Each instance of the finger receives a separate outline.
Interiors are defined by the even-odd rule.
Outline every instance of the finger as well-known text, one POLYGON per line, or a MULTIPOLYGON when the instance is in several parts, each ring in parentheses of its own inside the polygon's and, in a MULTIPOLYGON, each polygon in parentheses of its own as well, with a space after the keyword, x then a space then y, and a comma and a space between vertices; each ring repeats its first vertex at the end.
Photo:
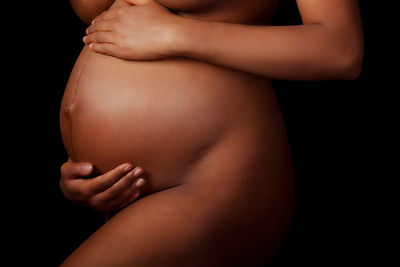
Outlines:
POLYGON ((140 195, 141 193, 140 188, 142 188, 145 183, 145 180, 142 178, 138 178, 131 186, 129 190, 127 190, 121 194, 119 198, 118 197, 109 202, 113 204, 115 202, 120 205, 125 206, 131 203, 137 199, 140 195), (127 204, 123 204, 126 203, 128 203, 127 204))
POLYGON ((138 178, 130 187, 127 191, 123 193, 125 195, 121 198, 125 199, 126 197, 130 199, 130 201, 132 201, 136 199, 139 195, 137 194, 140 194, 140 189, 143 188, 144 184, 145 184, 145 180, 142 178, 138 178))
POLYGON ((91 24, 86 30, 86 32, 87 34, 99 31, 111 31, 112 29, 112 24, 108 21, 98 21, 98 22, 91 24))
POLYGON ((145 182, 146 181, 142 178, 139 178, 135 181, 134 186, 134 187, 136 190, 144 186, 145 182))
POLYGON ((61 177, 62 179, 66 178, 67 179, 79 177, 84 177, 89 175, 93 172, 93 168, 94 169, 92 164, 87 162, 78 162, 66 161, 61 167, 61 177))
POLYGON ((84 43, 87 45, 91 44, 92 43, 106 43, 113 44, 115 39, 114 34, 111 32, 94 32, 87 35, 83 38, 84 43))
POLYGON ((131 164, 127 163, 126 164, 122 164, 116 167, 108 172, 104 174, 87 181, 89 189, 90 190, 96 194, 102 192, 111 187, 117 182, 121 179, 126 176, 126 174, 132 171, 133 167, 131 164))
POLYGON ((134 182, 135 182, 136 178, 134 175, 134 171, 132 170, 123 177, 120 179, 107 189, 100 193, 99 193, 97 197, 108 202, 112 200, 113 199, 118 199, 125 191, 129 191, 129 190, 134 182))
POLYGON ((118 198, 113 199, 108 202, 108 207, 114 210, 114 211, 117 210, 121 209, 127 206, 133 202, 137 200, 141 193, 141 192, 137 187, 133 185, 130 189, 121 194, 118 198))
POLYGON ((89 49, 90 48, 95 52, 102 54, 121 58, 122 56, 122 55, 119 50, 119 49, 115 44, 105 43, 92 43, 90 44, 89 45, 89 49))
POLYGON ((106 191, 102 193, 95 195, 91 201, 93 208, 97 209, 101 209, 107 211, 115 211, 124 207, 136 200, 139 197, 140 193, 139 189, 145 184, 144 178, 139 178, 130 185, 126 185, 122 193, 116 192, 108 192, 106 191))

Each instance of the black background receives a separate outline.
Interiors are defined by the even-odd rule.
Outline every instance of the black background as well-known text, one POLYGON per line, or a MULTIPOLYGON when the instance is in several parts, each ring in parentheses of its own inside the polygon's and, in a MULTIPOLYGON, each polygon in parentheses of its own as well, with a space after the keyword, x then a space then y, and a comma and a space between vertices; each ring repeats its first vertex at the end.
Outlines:
MULTIPOLYGON (((376 134, 376 130, 384 131, 383 97, 385 93, 387 78, 381 78, 383 70, 380 60, 384 51, 378 46, 385 35, 380 27, 385 18, 370 1, 360 1, 365 39, 365 59, 361 76, 355 81, 302 82, 284 81, 275 81, 275 89, 287 125, 296 177, 296 210, 294 224, 286 244, 276 262, 275 266, 290 266, 302 264, 309 266, 326 266, 344 263, 358 263, 372 260, 375 254, 371 240, 375 233, 370 219, 375 216, 379 187, 376 181, 376 163, 383 155, 375 152, 381 145, 383 139, 376 134)), ((2 72, 3 80, 2 111, 3 152, 4 210, 3 217, 6 240, 12 261, 16 263, 35 263, 41 266, 56 266, 104 222, 102 214, 69 203, 64 199, 59 187, 59 168, 67 158, 60 135, 58 115, 63 92, 74 63, 83 45, 82 40, 86 26, 76 17, 67 0, 38 3, 24 3, 3 9, 10 12, 3 35, 3 63, 7 70, 2 72)), ((300 24, 300 20, 295 1, 282 1, 274 24, 300 24)))

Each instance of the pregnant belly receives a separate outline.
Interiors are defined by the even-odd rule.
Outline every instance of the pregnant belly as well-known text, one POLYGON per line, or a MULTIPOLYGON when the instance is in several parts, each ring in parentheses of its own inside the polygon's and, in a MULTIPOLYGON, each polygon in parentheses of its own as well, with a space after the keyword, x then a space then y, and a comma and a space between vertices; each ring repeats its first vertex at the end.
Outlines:
POLYGON ((265 94, 265 79, 256 79, 249 75, 207 64, 178 58, 155 61, 125 61, 94 53, 84 48, 73 69, 63 97, 60 114, 61 132, 67 152, 73 161, 88 161, 94 164, 98 173, 103 173, 124 162, 143 167, 146 171, 149 191, 155 191, 181 183, 184 176, 195 162, 200 158, 220 139, 246 117, 251 117, 250 110, 255 110, 255 102, 265 106, 260 99, 260 94, 265 94))

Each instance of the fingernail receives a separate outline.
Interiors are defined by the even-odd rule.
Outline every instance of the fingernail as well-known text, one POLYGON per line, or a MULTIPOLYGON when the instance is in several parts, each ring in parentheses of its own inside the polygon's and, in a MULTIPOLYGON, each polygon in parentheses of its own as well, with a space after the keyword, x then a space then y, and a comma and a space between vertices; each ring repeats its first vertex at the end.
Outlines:
POLYGON ((125 173, 130 171, 131 170, 133 166, 129 164, 129 165, 124 166, 123 168, 123 172, 125 172, 125 173))
POLYGON ((145 181, 145 180, 141 178, 142 179, 138 179, 137 183, 136 181, 136 186, 139 187, 143 185, 144 185, 145 181))
POLYGON ((93 44, 92 46, 92 43, 87 46, 90 48, 92 48, 93 44))
POLYGON ((83 167, 86 172, 90 172, 92 170, 93 166, 92 164, 85 164, 83 167))
POLYGON ((88 33, 88 29, 87 27, 85 31, 86 33, 87 35, 88 33))
POLYGON ((86 36, 84 36, 82 40, 83 40, 84 43, 86 39, 86 36))
POLYGON ((140 194, 140 191, 138 191, 134 194, 133 199, 134 199, 138 198, 140 194))
POLYGON ((134 176, 137 177, 143 173, 143 170, 140 168, 136 169, 134 172, 134 176))

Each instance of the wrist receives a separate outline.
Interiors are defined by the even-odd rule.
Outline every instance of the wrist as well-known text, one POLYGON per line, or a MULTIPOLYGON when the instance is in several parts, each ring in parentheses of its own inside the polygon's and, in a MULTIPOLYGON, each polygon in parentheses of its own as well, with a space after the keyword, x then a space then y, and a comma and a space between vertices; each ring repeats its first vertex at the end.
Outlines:
POLYGON ((168 56, 190 57, 190 53, 194 42, 194 37, 195 33, 193 32, 195 25, 195 20, 177 15, 176 14, 175 20, 171 28, 171 32, 167 47, 168 52, 168 56))

